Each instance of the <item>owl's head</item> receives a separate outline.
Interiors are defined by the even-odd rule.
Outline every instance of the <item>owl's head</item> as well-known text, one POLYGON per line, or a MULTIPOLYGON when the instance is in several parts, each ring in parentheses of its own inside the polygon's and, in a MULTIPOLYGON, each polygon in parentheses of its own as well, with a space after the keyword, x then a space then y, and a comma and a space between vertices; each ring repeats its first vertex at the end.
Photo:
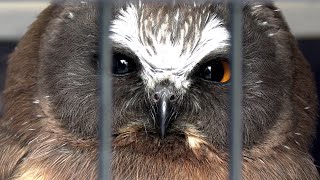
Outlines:
MULTIPOLYGON (((210 3, 154 4, 140 1, 136 3, 127 3, 114 7, 109 35, 112 46, 113 108, 113 128, 114 146, 129 147, 139 151, 149 145, 152 150, 159 148, 173 148, 177 146, 197 147, 204 144, 219 149, 227 148, 229 135, 230 83, 232 77, 229 58, 231 33, 229 29, 230 23, 228 6, 224 3, 210 3)), ((248 148, 269 141, 285 132, 302 133, 300 121, 305 121, 304 128, 312 129, 316 106, 314 87, 309 69, 297 48, 296 43, 278 9, 269 4, 247 3, 243 8, 243 52, 244 56, 243 73, 243 126, 244 147, 248 148)), ((50 111, 65 129, 81 138, 98 138, 99 74, 99 14, 97 6, 93 2, 81 1, 67 1, 56 5, 56 16, 51 20, 41 41, 40 52, 41 65, 40 72, 43 84, 40 88, 42 95, 48 97, 50 111)), ((309 138, 310 133, 307 130, 305 138, 309 138)))

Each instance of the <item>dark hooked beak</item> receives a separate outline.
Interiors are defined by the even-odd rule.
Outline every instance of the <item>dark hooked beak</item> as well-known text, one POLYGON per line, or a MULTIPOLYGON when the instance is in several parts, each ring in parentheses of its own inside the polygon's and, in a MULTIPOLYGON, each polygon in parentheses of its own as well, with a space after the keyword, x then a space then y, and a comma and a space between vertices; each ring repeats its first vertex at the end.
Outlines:
POLYGON ((155 94, 153 96, 153 101, 155 102, 154 107, 155 105, 155 117, 156 125, 162 138, 164 138, 165 134, 170 122, 175 116, 177 112, 175 110, 177 96, 173 92, 173 91, 168 88, 164 87, 157 87, 156 90, 155 94))

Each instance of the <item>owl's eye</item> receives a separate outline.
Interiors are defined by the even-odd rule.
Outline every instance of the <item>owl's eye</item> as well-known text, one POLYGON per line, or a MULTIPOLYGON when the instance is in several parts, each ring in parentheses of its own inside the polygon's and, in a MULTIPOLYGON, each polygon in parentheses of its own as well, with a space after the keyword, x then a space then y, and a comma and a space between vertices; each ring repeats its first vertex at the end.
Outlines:
POLYGON ((120 53, 114 53, 113 56, 113 61, 112 70, 113 74, 118 75, 124 75, 135 71, 136 69, 136 65, 133 58, 130 57, 120 53))
POLYGON ((228 59, 215 59, 204 64, 199 68, 198 72, 198 76, 201 78, 212 82, 225 83, 229 81, 231 77, 231 71, 229 63, 227 60, 228 59))

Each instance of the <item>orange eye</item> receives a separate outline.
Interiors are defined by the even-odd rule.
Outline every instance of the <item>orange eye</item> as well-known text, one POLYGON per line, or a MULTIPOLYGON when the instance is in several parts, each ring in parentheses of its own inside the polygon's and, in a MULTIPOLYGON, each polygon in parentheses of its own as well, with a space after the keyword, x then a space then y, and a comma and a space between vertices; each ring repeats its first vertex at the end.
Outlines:
POLYGON ((221 62, 223 66, 223 71, 224 71, 222 79, 219 81, 222 83, 228 82, 230 80, 231 76, 231 71, 229 63, 226 61, 221 61, 221 62))
POLYGON ((227 83, 231 78, 231 71, 229 63, 226 59, 217 59, 210 61, 201 66, 199 70, 198 76, 205 80, 221 83, 227 83))

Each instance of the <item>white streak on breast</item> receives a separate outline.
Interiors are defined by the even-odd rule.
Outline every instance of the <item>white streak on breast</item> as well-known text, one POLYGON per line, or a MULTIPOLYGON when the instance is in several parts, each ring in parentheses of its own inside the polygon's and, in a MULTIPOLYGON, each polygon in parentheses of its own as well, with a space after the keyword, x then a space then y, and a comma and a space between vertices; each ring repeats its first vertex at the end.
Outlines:
MULTIPOLYGON (((162 35, 168 35, 168 39, 161 41, 159 36, 151 36, 151 39, 156 52, 153 52, 152 48, 139 39, 142 34, 142 30, 139 26, 139 19, 137 9, 134 5, 130 4, 125 10, 121 9, 118 16, 112 21, 111 28, 111 35, 110 37, 113 42, 130 49, 139 59, 143 67, 141 76, 148 88, 153 88, 155 84, 163 80, 167 79, 174 83, 177 88, 187 89, 190 82, 187 78, 192 69, 208 54, 228 46, 229 34, 226 28, 222 26, 222 22, 215 15, 208 19, 208 22, 204 29, 194 37, 198 43, 190 44, 184 54, 183 52, 183 48, 184 39, 177 39, 173 44, 169 39, 169 35, 165 28, 170 24, 162 24, 159 33, 162 35)), ((184 28, 192 28, 187 25, 190 25, 186 23, 184 28)), ((177 16, 168 18, 176 18, 180 15, 177 11, 177 16)), ((180 29, 181 32, 187 32, 187 30, 180 29)))

